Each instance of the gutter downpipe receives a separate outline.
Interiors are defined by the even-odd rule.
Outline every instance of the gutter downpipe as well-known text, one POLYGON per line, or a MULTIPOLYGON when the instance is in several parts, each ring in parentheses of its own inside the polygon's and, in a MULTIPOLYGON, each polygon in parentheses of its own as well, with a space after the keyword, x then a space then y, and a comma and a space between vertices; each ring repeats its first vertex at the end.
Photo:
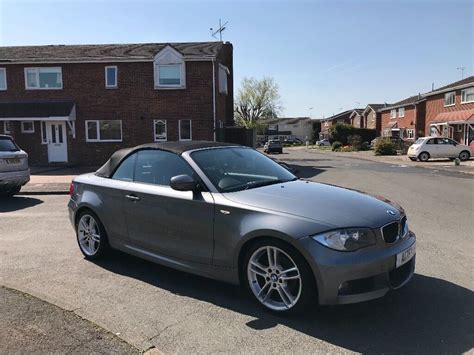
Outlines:
POLYGON ((214 143, 216 140, 216 102, 215 83, 215 58, 213 58, 212 61, 213 81, 213 86, 212 84, 213 90, 213 135, 214 143))

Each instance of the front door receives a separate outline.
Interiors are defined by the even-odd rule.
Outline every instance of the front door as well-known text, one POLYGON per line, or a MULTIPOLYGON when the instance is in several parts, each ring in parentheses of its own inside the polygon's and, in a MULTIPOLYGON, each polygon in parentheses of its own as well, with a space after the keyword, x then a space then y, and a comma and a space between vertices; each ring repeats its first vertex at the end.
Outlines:
POLYGON ((46 122, 47 139, 48 151, 48 158, 49 162, 68 162, 67 149, 66 122, 46 122))

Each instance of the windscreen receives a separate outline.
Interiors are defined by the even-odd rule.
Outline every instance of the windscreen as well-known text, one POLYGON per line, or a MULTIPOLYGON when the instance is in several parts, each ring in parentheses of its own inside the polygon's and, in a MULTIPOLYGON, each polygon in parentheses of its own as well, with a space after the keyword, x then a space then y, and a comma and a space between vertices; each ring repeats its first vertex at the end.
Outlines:
POLYGON ((12 152, 19 151, 19 149, 13 141, 9 138, 0 137, 0 152, 12 152))

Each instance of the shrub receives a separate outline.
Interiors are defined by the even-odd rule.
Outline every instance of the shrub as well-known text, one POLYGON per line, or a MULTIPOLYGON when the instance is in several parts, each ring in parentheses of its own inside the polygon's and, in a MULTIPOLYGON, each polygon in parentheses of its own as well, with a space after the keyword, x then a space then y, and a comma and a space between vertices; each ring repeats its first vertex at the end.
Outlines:
POLYGON ((362 142, 360 146, 359 150, 363 151, 367 151, 370 150, 370 146, 368 142, 362 142))
POLYGON ((375 155, 396 155, 396 148, 393 142, 389 139, 381 139, 376 142, 375 149, 375 155))
POLYGON ((347 137, 352 134, 354 128, 350 125, 342 123, 337 123, 337 124, 329 128, 329 138, 330 142, 340 142, 343 144, 347 144, 347 137))
POLYGON ((354 148, 352 146, 349 145, 343 146, 336 151, 343 152, 350 152, 354 151, 354 148))
POLYGON ((343 145, 341 142, 337 141, 336 141, 332 143, 332 151, 336 151, 340 149, 343 145))
POLYGON ((362 140, 361 136, 357 135, 349 135, 347 139, 349 144, 353 147, 353 150, 361 150, 362 140))

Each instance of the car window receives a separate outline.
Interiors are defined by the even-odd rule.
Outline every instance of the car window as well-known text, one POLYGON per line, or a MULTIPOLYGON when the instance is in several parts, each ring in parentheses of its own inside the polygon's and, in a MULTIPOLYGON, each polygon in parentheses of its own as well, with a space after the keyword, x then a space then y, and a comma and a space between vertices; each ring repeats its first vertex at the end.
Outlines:
POLYGON ((157 150, 142 150, 137 153, 137 155, 134 172, 134 181, 144 183, 159 185, 169 186, 171 178, 175 176, 185 174, 190 176, 194 176, 194 172, 190 166, 179 156, 173 153, 157 150))
POLYGON ((15 151, 19 151, 19 149, 13 141, 9 138, 2 138, 4 137, 0 138, 0 151, 3 152, 15 151))
POLYGON ((134 173, 135 162, 137 154, 135 153, 124 160, 119 166, 116 170, 112 177, 113 179, 125 181, 133 181, 134 173))
POLYGON ((429 139, 426 144, 437 144, 437 140, 434 138, 430 139, 429 139))
POLYGON ((416 140, 415 144, 422 144, 424 140, 425 139, 420 138, 416 140))
POLYGON ((230 192, 253 188, 296 179, 296 177, 283 167, 264 155, 252 149, 239 147, 233 148, 224 148, 200 150, 192 153, 191 157, 202 170, 220 192, 230 192))
POLYGON ((453 143, 447 138, 438 138, 438 144, 440 144, 449 145, 453 143))

